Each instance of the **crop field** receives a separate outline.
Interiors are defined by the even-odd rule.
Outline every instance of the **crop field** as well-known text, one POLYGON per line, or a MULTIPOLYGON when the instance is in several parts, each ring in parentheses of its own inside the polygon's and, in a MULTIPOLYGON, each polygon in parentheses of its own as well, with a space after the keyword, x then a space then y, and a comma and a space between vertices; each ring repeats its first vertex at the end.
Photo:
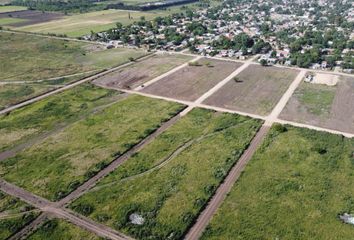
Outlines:
POLYGON ((145 55, 143 51, 131 49, 111 49, 107 50, 98 45, 67 41, 27 35, 1 32, 0 37, 1 44, 0 47, 0 81, 28 81, 48 79, 56 77, 62 77, 73 74, 91 71, 95 71, 116 66, 129 61, 130 57, 136 58, 145 55))
POLYGON ((354 98, 354 78, 341 76, 336 86, 328 86, 321 84, 315 84, 303 82, 301 84, 294 94, 281 114, 280 118, 293 121, 310 124, 314 125, 351 133, 354 133, 354 110, 353 106, 354 98))
POLYGON ((118 88, 133 89, 144 84, 146 82, 165 73, 174 68, 192 59, 192 57, 184 55, 170 54, 158 54, 141 61, 140 61, 111 73, 104 76, 94 81, 95 84, 112 88, 118 88))
POLYGON ((29 205, 0 191, 0 239, 3 240, 8 239, 11 235, 15 233, 19 230, 25 225, 32 221, 38 214, 39 212, 29 205))
POLYGON ((19 11, 25 10, 27 9, 26 7, 18 6, 1 6, 2 2, 1 0, 0 3, 0 13, 10 12, 19 11))
POLYGON ((353 226, 342 223, 338 216, 343 213, 353 213, 354 209, 353 199, 354 193, 354 177, 353 173, 354 167, 354 139, 346 139, 341 136, 305 129, 286 126, 285 129, 279 126, 273 128, 263 144, 258 150, 246 168, 243 174, 230 193, 212 220, 204 235, 201 239, 206 240, 213 239, 217 240, 230 239, 329 239, 351 239, 354 233, 353 226))
POLYGON ((15 29, 24 31, 33 32, 46 33, 65 34, 70 37, 77 37, 85 35, 90 34, 91 31, 98 32, 106 30, 115 26, 117 22, 127 25, 139 20, 143 15, 146 20, 151 20, 158 16, 166 16, 175 12, 180 12, 179 8, 171 8, 171 11, 164 10, 160 10, 144 12, 131 11, 110 9, 111 10, 105 10, 73 15, 65 16, 60 19, 52 21, 48 21, 36 24, 33 24, 21 27, 15 27, 15 29))
MULTIPOLYGON (((0 162, 0 175, 4 179, 46 198, 53 200, 58 200, 65 196, 86 180, 90 178, 116 158, 131 148, 160 126, 164 122, 178 113, 184 106, 174 103, 137 96, 131 96, 107 107, 100 112, 74 123, 60 132, 53 134, 42 142, 24 150, 13 157, 0 162)), ((66 105, 60 105, 61 109, 57 113, 65 113, 66 105)))
POLYGON ((238 68, 242 64, 234 62, 209 59, 204 58, 195 63, 185 67, 175 72, 142 90, 144 92, 178 99, 189 100, 195 100, 208 90, 221 81, 238 68))
MULTIPOLYGON (((30 10, 24 10, 27 8, 23 8, 19 11, 11 11, 9 14, 6 8, 10 8, 11 10, 11 5, 6 7, 1 7, 0 8, 0 12, 1 8, 4 8, 4 11, 1 12, 0 13, 0 23, 2 18, 10 18, 16 20, 22 20, 16 22, 5 24, 4 25, 8 27, 19 27, 24 26, 46 22, 55 20, 60 19, 65 15, 61 13, 50 12, 46 12, 30 10)), ((16 9, 17 8, 22 8, 20 7, 12 7, 12 8, 16 9)))
POLYGON ((103 89, 89 84, 84 84, 61 93, 57 94, 35 103, 13 111, 6 115, 0 115, 0 150, 5 150, 31 139, 33 141, 36 137, 40 136, 44 137, 48 133, 57 128, 63 127, 72 122, 76 121, 88 114, 98 110, 106 105, 111 103, 120 98, 120 94, 112 90, 103 89))
POLYGON ((226 113, 220 113, 203 109, 194 109, 159 136, 151 143, 124 163, 95 187, 72 204, 71 208, 98 221, 120 230, 139 239, 180 239, 223 179, 231 167, 238 159, 251 140, 257 130, 261 126, 261 121, 226 113), (133 224, 129 219, 132 214, 137 214, 145 220, 142 225, 133 224))
POLYGON ((103 239, 90 232, 88 232, 80 228, 61 219, 53 219, 49 220, 42 226, 27 238, 25 239, 30 240, 70 240, 103 240, 103 239))
POLYGON ((216 106, 255 114, 266 115, 270 113, 297 75, 298 71, 294 70, 271 67, 265 67, 254 65, 252 65, 243 71, 234 79, 229 82, 218 91, 206 100, 205 103, 216 106))

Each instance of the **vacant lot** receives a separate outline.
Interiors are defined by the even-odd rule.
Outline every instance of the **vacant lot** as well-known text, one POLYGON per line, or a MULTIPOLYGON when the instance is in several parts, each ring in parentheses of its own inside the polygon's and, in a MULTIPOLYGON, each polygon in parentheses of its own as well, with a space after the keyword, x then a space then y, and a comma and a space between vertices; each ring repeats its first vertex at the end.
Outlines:
POLYGON ((354 78, 341 76, 336 86, 328 86, 320 84, 302 83, 296 91, 281 114, 279 118, 298 122, 305 123, 351 133, 354 133, 354 109, 353 105, 354 101, 354 78))
POLYGON ((195 100, 229 75, 239 67, 239 63, 204 58, 204 59, 198 61, 197 64, 190 65, 168 76, 149 86, 143 90, 145 92, 168 97, 186 100, 195 100))
POLYGON ((63 77, 67 75, 113 67, 129 61, 129 57, 138 57, 146 54, 142 51, 130 49, 113 49, 107 50, 98 45, 53 39, 44 37, 21 34, 6 33, 2 32, 0 35, 1 46, 0 44, 0 81, 29 81, 47 79, 55 77, 63 77))
POLYGON ((99 171, 110 163, 114 159, 124 153, 150 134, 162 124, 182 109, 182 105, 139 96, 130 96, 106 108, 102 111, 96 114, 91 115, 84 119, 74 123, 60 132, 52 135, 39 144, 33 146, 19 153, 14 157, 0 162, 0 175, 7 180, 30 191, 52 200, 56 200, 65 196, 86 180, 94 175, 99 171))
POLYGON ((143 15, 146 20, 151 20, 158 16, 165 16, 173 13, 180 10, 178 9, 169 11, 164 10, 160 10, 144 12, 117 10, 112 9, 108 10, 98 11, 80 14, 70 15, 58 20, 47 22, 16 28, 16 29, 26 31, 33 32, 48 33, 65 34, 71 37, 77 37, 85 35, 90 34, 91 30, 97 32, 108 30, 110 28, 115 27, 116 23, 120 22, 125 25, 133 23, 139 20, 143 15), (131 17, 129 20, 129 12, 131 17))
POLYGON ((19 7, 12 7, 15 9, 9 13, 6 10, 6 6, 4 11, 1 12, 1 8, 3 8, 4 7, 0 7, 0 20, 3 18, 8 18, 24 20, 19 22, 15 23, 8 24, 7 26, 14 27, 20 27, 35 24, 47 22, 55 20, 62 18, 65 15, 61 13, 47 12, 28 10, 23 10, 27 8, 25 8, 17 10, 14 10, 19 7))
POLYGON ((96 240, 103 239, 90 232, 88 232, 80 228, 61 219, 52 219, 54 220, 49 220, 41 227, 28 237, 27 240, 70 240, 96 240))
POLYGON ((158 54, 141 61, 136 62, 136 63, 120 69, 110 74, 104 76, 94 81, 95 84, 108 87, 119 88, 133 89, 158 76, 192 59, 192 57, 187 56, 183 55, 169 54, 158 54))
POLYGON ((205 101, 208 104, 235 110, 237 110, 255 114, 266 115, 270 113, 287 89, 296 76, 297 71, 293 70, 271 67, 264 67, 256 65, 251 65, 237 76, 237 77, 229 82, 217 92, 205 101))
POLYGON ((72 204, 73 209, 94 219, 118 229, 139 239, 181 239, 184 233, 199 213, 231 167, 239 158, 261 124, 259 121, 236 115, 215 112, 203 109, 194 109, 151 143, 103 180, 88 193, 84 195, 72 204), (143 219, 143 225, 133 224, 130 220, 131 214, 140 215, 143 219))
POLYGON ((247 166, 244 173, 224 202, 213 219, 202 239, 213 239, 217 240, 228 239, 329 239, 334 240, 351 239, 354 233, 354 227, 340 221, 338 215, 345 212, 354 213, 354 177, 353 173, 354 167, 354 139, 346 139, 341 136, 305 129, 290 127, 284 132, 278 130, 285 130, 280 127, 274 128, 256 154, 247 166))
POLYGON ((38 215, 38 211, 32 208, 32 207, 25 203, 0 191, 0 239, 2 240, 6 239, 19 230, 25 225, 30 222, 38 215))
POLYGON ((119 93, 112 90, 103 89, 89 84, 84 84, 61 93, 57 94, 35 103, 13 111, 6 115, 0 115, 0 150, 6 149, 30 139, 34 140, 36 136, 44 135, 57 128, 63 127, 93 112, 105 107, 106 105, 118 100, 120 98, 119 93))

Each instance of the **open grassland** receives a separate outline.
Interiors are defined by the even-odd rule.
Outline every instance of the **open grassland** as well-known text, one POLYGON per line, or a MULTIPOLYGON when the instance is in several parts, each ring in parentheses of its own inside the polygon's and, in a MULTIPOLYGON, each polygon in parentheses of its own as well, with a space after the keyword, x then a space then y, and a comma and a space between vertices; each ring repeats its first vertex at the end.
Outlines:
POLYGON ((0 1, 0 13, 8 12, 19 11, 28 9, 26 7, 18 6, 1 6, 2 1, 0 1))
POLYGON ((25 100, 41 94, 51 90, 55 88, 55 86, 38 85, 22 84, 11 84, 1 85, 0 83, 0 110, 10 105, 12 105, 25 100))
POLYGON ((195 100, 229 75, 238 68, 242 64, 234 62, 210 59, 203 58, 197 62, 189 65, 167 76, 155 83, 143 89, 143 92, 179 99, 194 101, 195 100))
POLYGON ((131 24, 135 22, 140 20, 140 17, 144 16, 146 20, 151 20, 159 16, 166 16, 171 14, 175 12, 179 12, 181 10, 178 8, 171 8, 171 10, 158 10, 142 12, 135 11, 117 10, 113 9, 86 13, 67 16, 61 19, 27 26, 20 27, 16 28, 17 30, 33 32, 48 33, 65 34, 70 37, 77 37, 85 35, 90 34, 91 31, 98 32, 107 30, 110 28, 115 27, 116 23, 119 22, 125 25, 131 24))
POLYGON ((21 23, 22 22, 26 20, 15 18, 0 18, 0 26, 5 26, 11 24, 21 23))
POLYGON ((243 71, 234 79, 230 81, 218 91, 205 101, 208 104, 220 107, 257 114, 266 115, 270 113, 287 89, 291 83, 295 78, 298 71, 288 69, 272 67, 266 67, 255 65, 251 65, 243 71))
MULTIPOLYGON (((130 96, 106 108, 100 112, 89 116, 71 125, 60 132, 52 135, 39 144, 33 146, 27 149, 13 157, 0 162, 0 175, 5 179, 32 192, 52 200, 57 200, 65 196, 86 180, 94 175, 99 171, 110 163, 114 159, 130 149, 150 134, 162 124, 184 108, 183 105, 139 96, 130 96)), ((60 112, 66 110, 65 105, 61 105, 60 112)))
POLYGON ((280 118, 293 121, 304 123, 351 133, 354 133, 354 109, 353 105, 354 101, 354 78, 341 76, 336 86, 328 86, 321 84, 315 84, 303 82, 295 92, 283 111, 280 116, 280 118))
POLYGON ((290 127, 285 128, 278 125, 272 129, 264 142, 246 168, 245 171, 213 218, 202 239, 204 240, 253 239, 293 239, 334 240, 351 239, 354 233, 354 227, 341 222, 338 215, 342 213, 354 213, 354 177, 353 173, 354 167, 354 139, 346 139, 341 136, 305 129, 290 127))
POLYGON ((25 225, 30 222, 38 215, 38 211, 33 208, 27 204, 0 191, 0 240, 4 240, 6 239, 19 230, 25 225))
POLYGON ((67 75, 113 67, 129 61, 129 57, 135 58, 145 54, 143 51, 131 49, 104 49, 102 46, 77 42, 54 39, 44 37, 1 32, 0 35, 0 81, 29 81, 47 79, 55 77, 63 77, 67 75))
POLYGON ((260 125, 260 121, 236 115, 225 113, 220 113, 203 109, 195 109, 159 136, 151 143, 124 163, 110 175, 102 180, 97 186, 73 203, 71 207, 78 212, 133 236, 139 239, 181 239, 187 229, 193 222, 228 172, 238 159, 253 137, 260 125), (136 225, 130 222, 129 217, 135 213, 144 218, 144 224, 136 225))
POLYGON ((61 219, 53 219, 49 220, 42 226, 27 238, 27 240, 59 240, 105 240, 101 238, 90 232, 88 232, 80 228, 61 219))
POLYGON ((174 68, 192 59, 192 57, 184 55, 170 54, 158 54, 128 66, 120 69, 95 80, 94 83, 98 85, 105 86, 112 88, 119 88, 134 89, 134 88, 142 85, 146 82, 165 73, 174 68))
POLYGON ((0 115, 0 150, 6 149, 42 134, 50 131, 58 127, 62 126, 62 127, 98 109, 98 108, 117 100, 120 97, 118 92, 111 90, 103 89, 90 84, 84 84, 66 91, 49 97, 43 100, 13 111, 6 115, 0 115))

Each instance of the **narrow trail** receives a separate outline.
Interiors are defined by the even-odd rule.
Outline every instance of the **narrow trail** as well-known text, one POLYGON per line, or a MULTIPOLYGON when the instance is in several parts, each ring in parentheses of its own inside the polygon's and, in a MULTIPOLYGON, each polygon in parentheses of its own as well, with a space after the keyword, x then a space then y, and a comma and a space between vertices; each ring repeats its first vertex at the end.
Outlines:
POLYGON ((41 213, 39 216, 15 234, 8 238, 8 240, 17 240, 26 238, 29 234, 33 232, 37 229, 44 224, 45 220, 48 218, 48 214, 46 213, 41 213))
POLYGON ((31 213, 39 212, 39 210, 35 209, 31 210, 22 212, 14 213, 6 211, 1 213, 0 214, 0 220, 2 220, 14 218, 22 216, 26 214, 31 213))

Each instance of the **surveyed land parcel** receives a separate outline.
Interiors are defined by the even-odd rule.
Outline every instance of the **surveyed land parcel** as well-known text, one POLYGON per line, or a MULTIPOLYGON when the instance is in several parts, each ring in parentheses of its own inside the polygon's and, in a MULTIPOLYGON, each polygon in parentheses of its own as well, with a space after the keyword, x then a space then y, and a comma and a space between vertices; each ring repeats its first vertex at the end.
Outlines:
MULTIPOLYGON (((42 142, 31 147, 19 153, 14 157, 5 160, 0 162, 0 176, 6 180, 37 194, 52 200, 57 200, 65 196, 86 180, 91 177, 107 165, 116 158, 131 148, 155 130, 164 122, 172 117, 185 107, 184 106, 174 103, 147 98, 139 96, 130 96, 115 103, 107 107, 100 112, 89 116, 81 120, 74 123, 60 132, 53 134, 42 142)), ((61 104, 61 111, 65 111, 66 106, 61 104)))
POLYGON ((350 239, 354 232, 353 226, 343 223, 339 218, 339 214, 353 212, 354 177, 352 173, 354 168, 354 139, 347 139, 338 135, 287 126, 286 128, 277 126, 273 128, 246 168, 243 174, 223 203, 201 239, 213 239, 217 240, 230 239, 342 239, 350 239))
POLYGON ((255 114, 265 115, 269 114, 278 102, 296 76, 298 71, 294 70, 272 67, 266 67, 255 65, 251 65, 243 71, 235 78, 229 82, 204 102, 211 105, 255 114))
POLYGON ((194 109, 172 126, 160 135, 151 143, 124 163, 111 174, 105 178, 95 187, 72 204, 71 208, 94 219, 140 239, 180 239, 206 203, 231 167, 239 158, 261 125, 261 121, 226 113, 220 113, 203 109, 194 109), (135 224, 130 221, 132 214, 144 218, 141 225, 135 224))

